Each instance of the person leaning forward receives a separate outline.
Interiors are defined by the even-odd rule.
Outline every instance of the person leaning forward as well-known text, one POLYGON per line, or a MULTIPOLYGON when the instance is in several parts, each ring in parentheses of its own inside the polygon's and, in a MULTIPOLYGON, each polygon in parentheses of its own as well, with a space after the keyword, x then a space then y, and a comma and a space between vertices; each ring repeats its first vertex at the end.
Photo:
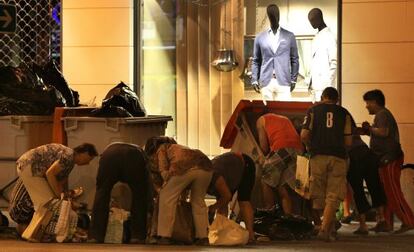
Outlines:
POLYGON ((32 218, 34 212, 51 198, 56 197, 60 197, 61 193, 68 189, 68 177, 75 165, 87 165, 98 154, 93 144, 85 143, 72 149, 60 144, 53 143, 40 146, 30 150, 23 154, 17 161, 17 173, 19 177, 13 190, 9 207, 9 212, 11 217, 17 224, 17 230, 19 234, 23 233, 32 218))
POLYGON ((90 242, 95 241, 99 243, 104 243, 108 220, 110 199, 113 186, 118 182, 127 183, 131 191, 131 238, 129 243, 144 243, 146 237, 147 217, 148 207, 151 200, 151 192, 152 186, 149 173, 147 169, 147 158, 145 153, 141 147, 133 144, 117 142, 107 146, 103 152, 99 161, 99 166, 96 181, 96 191, 92 213, 91 224, 89 235, 90 242))

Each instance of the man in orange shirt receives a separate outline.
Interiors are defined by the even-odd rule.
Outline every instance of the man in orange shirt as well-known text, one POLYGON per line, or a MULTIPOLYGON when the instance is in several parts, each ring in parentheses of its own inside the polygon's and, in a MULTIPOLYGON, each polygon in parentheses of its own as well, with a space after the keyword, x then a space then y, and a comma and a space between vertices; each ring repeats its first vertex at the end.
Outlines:
POLYGON ((297 155, 303 151, 303 147, 299 135, 292 123, 287 117, 275 114, 269 113, 261 116, 257 121, 256 125, 259 138, 259 143, 263 153, 266 157, 262 170, 262 189, 265 209, 271 209, 275 204, 273 189, 277 189, 280 197, 283 209, 285 214, 292 214, 292 203, 287 190, 287 185, 294 189, 294 185, 296 170, 296 163, 297 155))

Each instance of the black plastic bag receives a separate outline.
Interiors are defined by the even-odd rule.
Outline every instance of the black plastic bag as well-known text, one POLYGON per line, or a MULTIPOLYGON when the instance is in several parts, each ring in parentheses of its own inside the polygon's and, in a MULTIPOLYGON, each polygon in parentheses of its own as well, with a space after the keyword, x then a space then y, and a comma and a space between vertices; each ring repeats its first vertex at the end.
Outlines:
POLYGON ((115 87, 110 90, 104 99, 102 103, 102 107, 111 107, 109 106, 121 107, 128 111, 132 116, 140 117, 141 116, 146 116, 146 111, 143 105, 136 94, 124 83, 122 82, 115 87))
MULTIPOLYGON (((9 66, 0 68, 0 97, 11 98, 3 100, 11 104, 16 104, 22 102, 28 102, 28 106, 34 111, 30 113, 30 109, 27 110, 28 114, 39 114, 39 109, 44 109, 49 110, 48 107, 53 113, 54 107, 65 106, 66 102, 60 92, 54 87, 45 85, 39 76, 27 68, 23 67, 14 67, 9 66)), ((47 114, 44 112, 40 114, 47 114)))
POLYGON ((43 79, 43 81, 46 85, 50 85, 55 87, 62 94, 66 101, 66 106, 70 107, 79 106, 79 97, 75 99, 72 88, 70 89, 68 84, 64 77, 58 68, 55 62, 53 60, 43 66, 35 65, 34 63, 32 67, 34 72, 43 79))

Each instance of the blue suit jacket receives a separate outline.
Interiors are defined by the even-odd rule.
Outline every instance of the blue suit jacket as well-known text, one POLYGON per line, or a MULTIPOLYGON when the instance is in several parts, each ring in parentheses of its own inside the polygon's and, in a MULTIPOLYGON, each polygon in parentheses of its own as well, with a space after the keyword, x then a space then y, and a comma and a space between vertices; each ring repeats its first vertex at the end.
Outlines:
POLYGON ((294 34, 280 27, 280 32, 279 45, 275 53, 272 51, 271 41, 268 29, 258 34, 254 42, 254 47, 252 69, 252 83, 257 81, 262 87, 269 85, 274 71, 280 85, 290 86, 292 81, 296 82, 298 76, 299 66, 299 60, 296 41, 294 34))

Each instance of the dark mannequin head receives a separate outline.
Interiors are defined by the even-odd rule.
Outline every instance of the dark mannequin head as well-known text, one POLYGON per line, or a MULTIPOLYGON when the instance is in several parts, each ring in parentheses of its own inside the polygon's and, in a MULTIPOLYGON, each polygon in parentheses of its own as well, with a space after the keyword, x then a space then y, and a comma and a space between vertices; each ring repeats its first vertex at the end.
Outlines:
POLYGON ((316 29, 321 30, 326 27, 326 25, 323 18, 323 14, 321 10, 319 8, 315 8, 311 10, 308 15, 308 19, 313 28, 316 29))
POLYGON ((271 26, 271 27, 273 31, 277 30, 279 26, 280 14, 278 6, 274 4, 271 4, 267 6, 267 13, 271 26))

